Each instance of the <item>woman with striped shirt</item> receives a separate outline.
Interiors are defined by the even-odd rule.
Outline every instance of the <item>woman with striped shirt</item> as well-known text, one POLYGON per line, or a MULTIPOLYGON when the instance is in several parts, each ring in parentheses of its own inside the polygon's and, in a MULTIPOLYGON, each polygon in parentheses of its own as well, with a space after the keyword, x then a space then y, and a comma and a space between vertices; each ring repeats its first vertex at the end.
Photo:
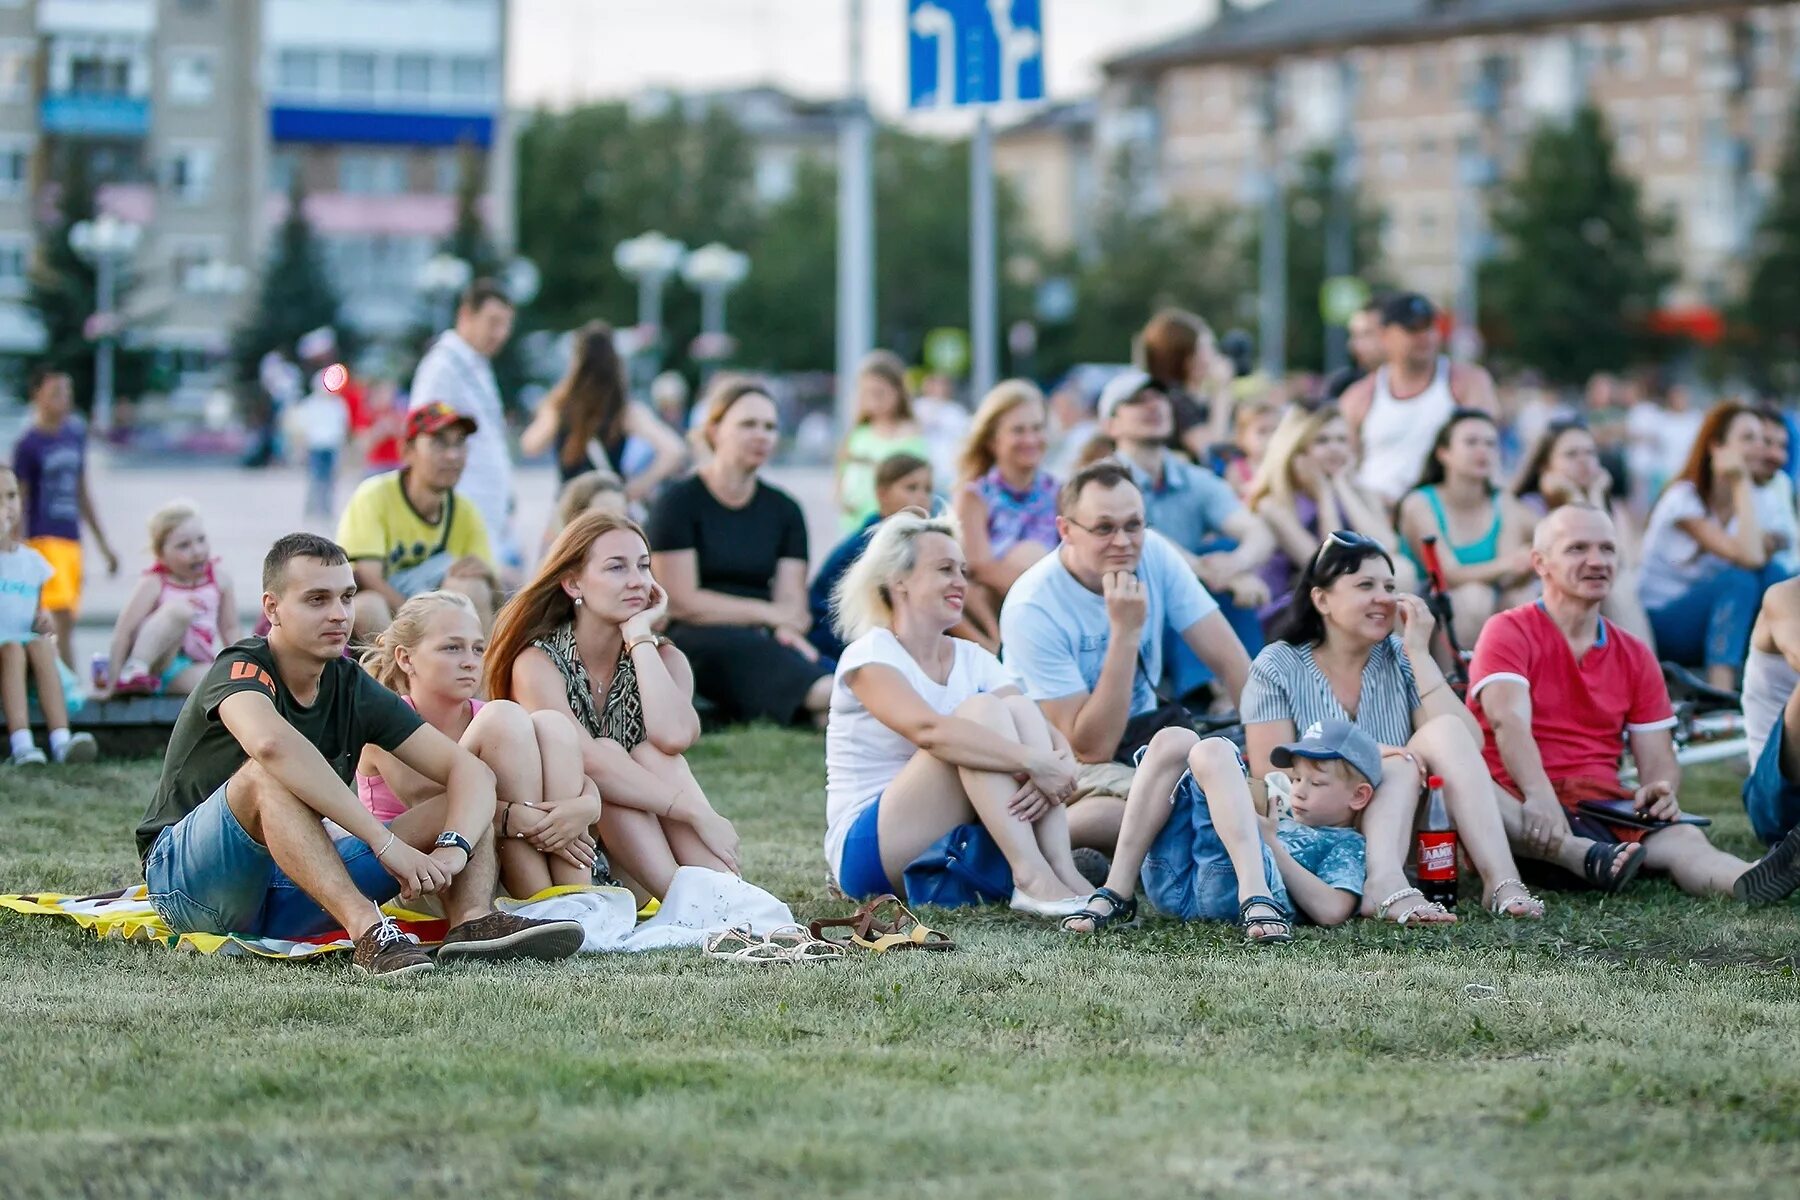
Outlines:
POLYGON ((1483 904, 1498 916, 1540 918, 1545 908, 1521 883, 1502 825, 1496 789, 1481 758, 1479 726, 1457 698, 1429 653, 1434 621, 1423 600, 1397 590, 1392 559, 1379 543, 1364 535, 1341 530, 1328 535, 1303 574, 1290 605, 1273 630, 1274 640, 1256 657, 1242 699, 1248 761, 1257 778, 1269 773, 1273 748, 1300 738, 1313 724, 1330 719, 1349 721, 1382 745, 1387 764, 1384 782, 1362 817, 1368 871, 1361 912, 1402 924, 1450 922, 1456 918, 1409 886, 1403 870, 1425 776, 1442 776, 1446 802, 1466 853, 1483 879, 1483 904))

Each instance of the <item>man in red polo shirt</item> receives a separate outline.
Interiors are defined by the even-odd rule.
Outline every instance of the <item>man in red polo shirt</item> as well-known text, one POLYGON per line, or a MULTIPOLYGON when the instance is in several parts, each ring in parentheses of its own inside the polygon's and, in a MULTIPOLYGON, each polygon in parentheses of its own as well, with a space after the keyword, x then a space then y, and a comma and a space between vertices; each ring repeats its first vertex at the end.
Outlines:
POLYGON ((1483 729, 1485 759, 1496 782, 1522 804, 1502 806, 1503 820, 1517 852, 1557 864, 1600 887, 1616 892, 1641 869, 1666 872, 1689 894, 1729 894, 1752 865, 1713 847, 1698 827, 1684 824, 1654 825, 1649 829, 1599 818, 1578 808, 1582 801, 1626 801, 1637 816, 1664 823, 1678 818, 1680 773, 1673 742, 1674 713, 1655 657, 1649 646, 1599 616, 1617 573, 1616 533, 1608 515, 1592 507, 1569 504, 1538 523, 1531 558, 1543 585, 1543 600, 1502 612, 1487 623, 1479 637, 1470 671, 1469 701, 1483 729), (1621 741, 1627 739, 1641 778, 1636 790, 1622 787, 1618 771, 1621 741))

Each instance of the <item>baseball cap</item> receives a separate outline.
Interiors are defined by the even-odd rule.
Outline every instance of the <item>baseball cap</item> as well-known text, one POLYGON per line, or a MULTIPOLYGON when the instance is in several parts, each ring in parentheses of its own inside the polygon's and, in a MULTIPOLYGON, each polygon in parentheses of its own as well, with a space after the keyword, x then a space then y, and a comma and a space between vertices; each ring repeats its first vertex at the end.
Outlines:
POLYGON ((475 419, 457 411, 439 400, 413 409, 408 413, 405 428, 405 440, 409 442, 421 436, 431 435, 452 427, 461 427, 466 434, 473 435, 478 427, 475 419))
POLYGON ((1383 326, 1399 325, 1413 332, 1422 331, 1437 320, 1437 308, 1427 297, 1415 292, 1401 292, 1387 298, 1380 307, 1380 319, 1383 326))
POLYGON ((1318 760, 1342 760, 1363 776, 1374 786, 1379 786, 1382 779, 1381 755, 1379 746, 1373 739, 1349 722, 1333 719, 1314 723, 1297 742, 1277 746, 1271 751, 1270 760, 1275 767, 1285 768, 1291 766, 1295 758, 1318 760))
POLYGON ((1098 419, 1103 422, 1109 420, 1119 407, 1133 400, 1139 393, 1147 388, 1161 390, 1149 374, 1138 369, 1128 369, 1118 373, 1105 384, 1100 393, 1097 405, 1098 419))

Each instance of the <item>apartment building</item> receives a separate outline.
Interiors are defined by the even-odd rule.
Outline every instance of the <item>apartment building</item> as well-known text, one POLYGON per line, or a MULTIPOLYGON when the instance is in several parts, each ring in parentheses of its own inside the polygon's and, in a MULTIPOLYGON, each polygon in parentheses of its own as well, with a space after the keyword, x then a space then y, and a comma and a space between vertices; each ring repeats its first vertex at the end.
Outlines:
POLYGON ((1286 172, 1299 157, 1318 146, 1338 147, 1362 193, 1388 213, 1384 250, 1389 273, 1449 303, 1472 298, 1473 268, 1492 247, 1486 216, 1492 187, 1517 167, 1533 128, 1590 101, 1605 113, 1617 137, 1619 162, 1642 181, 1648 203, 1675 213, 1681 280, 1669 303, 1676 308, 1716 306, 1731 294, 1783 146, 1800 76, 1800 3, 1734 0, 1271 0, 1258 6, 1227 2, 1214 22, 1189 34, 1108 62, 1097 138, 1103 159, 1129 161, 1140 202, 1252 203, 1274 170, 1286 172))
POLYGON ((1048 105, 1022 120, 996 131, 994 139, 994 162, 996 173, 1008 182, 1019 199, 1033 235, 1046 250, 1055 253, 1087 245, 1092 234, 1092 218, 1100 202, 1101 174, 1094 153, 1096 101, 1087 99, 1048 105))
POLYGON ((512 164, 503 98, 507 0, 0 0, 0 356, 27 356, 42 346, 42 331, 22 300, 51 182, 77 157, 98 185, 98 207, 141 227, 125 309, 125 338, 164 351, 177 370, 203 367, 224 352, 297 172, 306 183, 309 215, 323 237, 350 321, 377 337, 402 335, 416 317, 414 277, 454 221, 456 188, 466 163, 482 174, 487 190, 484 213, 502 248, 511 245, 512 164))

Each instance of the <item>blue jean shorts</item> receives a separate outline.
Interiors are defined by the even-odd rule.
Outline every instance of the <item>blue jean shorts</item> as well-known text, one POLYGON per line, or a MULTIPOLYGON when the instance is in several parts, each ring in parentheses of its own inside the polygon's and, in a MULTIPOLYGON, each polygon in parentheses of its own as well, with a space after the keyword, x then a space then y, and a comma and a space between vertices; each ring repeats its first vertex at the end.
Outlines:
MULTIPOLYGON (((1235 870, 1211 818, 1207 800, 1189 772, 1183 773, 1173 793, 1169 817, 1146 855, 1140 873, 1145 898, 1157 911, 1184 920, 1238 921, 1239 914, 1238 883, 1235 870)), ((1286 911, 1293 912, 1272 851, 1259 841, 1265 875, 1270 885, 1269 895, 1286 911)), ((1137 757, 1141 765, 1142 750, 1137 757)))
MULTIPOLYGON (((235 933, 291 939, 308 937, 339 927, 338 923, 281 871, 268 851, 245 831, 226 801, 226 785, 221 785, 196 810, 159 833, 145 862, 146 885, 151 905, 173 931, 215 934, 235 933)), ((384 869, 370 846, 356 837, 342 837, 333 843, 353 883, 363 895, 380 905, 399 893, 399 883, 384 869)))
POLYGON ((1800 823, 1800 786, 1786 777, 1781 768, 1781 751, 1784 734, 1785 712, 1778 716, 1761 753, 1742 787, 1742 796, 1753 831, 1764 843, 1772 845, 1781 840, 1800 823))
POLYGON ((876 800, 859 813, 846 834, 841 853, 838 871, 838 885, 845 895, 854 900, 864 900, 896 891, 885 874, 880 853, 878 830, 880 799, 878 795, 876 800))

